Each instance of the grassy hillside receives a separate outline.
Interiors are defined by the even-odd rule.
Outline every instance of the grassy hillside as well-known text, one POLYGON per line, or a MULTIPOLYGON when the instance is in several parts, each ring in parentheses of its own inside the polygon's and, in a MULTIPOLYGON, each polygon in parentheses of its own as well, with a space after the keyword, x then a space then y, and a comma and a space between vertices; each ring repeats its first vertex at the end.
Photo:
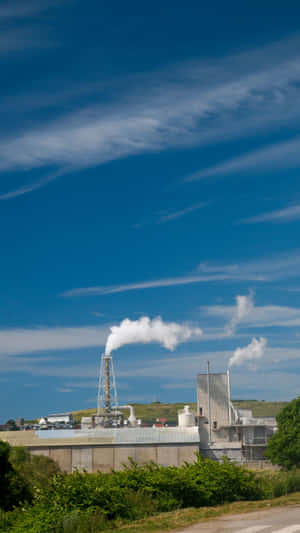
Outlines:
MULTIPOLYGON (((168 424, 177 424, 177 413, 180 408, 181 410, 186 403, 168 403, 170 404, 155 402, 150 404, 131 404, 134 405, 137 418, 141 418, 145 422, 151 425, 155 422, 157 418, 166 418, 168 424)), ((288 402, 272 402, 252 400, 237 400, 232 403, 237 407, 248 409, 252 409, 254 416, 276 416, 279 412, 288 402)), ((76 421, 80 421, 82 416, 91 416, 96 414, 96 408, 86 410, 74 411, 73 415, 76 421)), ((194 410, 196 409, 196 404, 192 403, 188 405, 194 410)))
POLYGON ((237 400, 232 403, 237 407, 248 409, 252 409, 254 416, 276 416, 279 412, 289 402, 277 401, 270 402, 268 401, 246 400, 237 400))
MULTIPOLYGON (((168 404, 156 402, 149 404, 132 404, 135 409, 135 413, 137 418, 141 418, 144 422, 152 425, 158 418, 163 418, 167 419, 167 423, 172 424, 177 424, 177 413, 180 408, 181 410, 186 403, 172 403, 168 404)), ((76 411, 72 413, 76 421, 80 420, 82 416, 91 416, 96 414, 96 408, 86 410, 82 411, 76 411)), ((196 404, 188 404, 194 409, 196 408, 196 404)), ((129 415, 129 409, 128 413, 124 410, 125 415, 129 415)))

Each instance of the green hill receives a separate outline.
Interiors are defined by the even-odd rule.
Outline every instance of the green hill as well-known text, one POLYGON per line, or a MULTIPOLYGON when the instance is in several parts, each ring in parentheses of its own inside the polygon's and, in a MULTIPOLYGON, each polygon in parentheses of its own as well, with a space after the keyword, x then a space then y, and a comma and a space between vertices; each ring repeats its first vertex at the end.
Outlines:
MULTIPOLYGON (((177 423, 177 413, 180 408, 181 410, 186 403, 166 403, 154 402, 150 404, 132 404, 135 409, 136 417, 142 419, 144 423, 151 425, 159 418, 165 418, 168 424, 173 425, 177 423)), ((252 409, 254 416, 276 416, 279 412, 288 402, 273 402, 253 400, 234 400, 233 403, 236 407, 247 409, 252 409)), ((96 408, 91 409, 76 411, 73 412, 74 419, 79 422, 82 416, 91 416, 96 414, 96 408)), ((194 410, 196 409, 196 403, 189 403, 190 407, 194 410)))

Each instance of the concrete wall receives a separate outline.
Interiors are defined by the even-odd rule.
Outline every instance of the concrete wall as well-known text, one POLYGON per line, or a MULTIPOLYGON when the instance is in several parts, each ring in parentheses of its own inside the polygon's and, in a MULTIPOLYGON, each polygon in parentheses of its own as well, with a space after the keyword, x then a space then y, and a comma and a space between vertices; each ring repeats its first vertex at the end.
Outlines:
POLYGON ((124 465, 129 463, 129 457, 139 464, 153 461, 164 466, 179 466, 185 462, 195 462, 195 453, 199 452, 199 446, 194 444, 190 445, 183 445, 160 445, 108 446, 98 446, 88 445, 84 446, 42 447, 37 447, 29 448, 32 453, 38 455, 45 455, 55 460, 64 471, 71 472, 75 469, 81 470, 85 469, 89 472, 94 472, 98 471, 107 472, 111 471, 112 469, 119 470, 123 469, 124 465))
POLYGON ((229 458, 229 459, 238 463, 243 463, 244 459, 241 448, 231 448, 229 442, 227 447, 216 447, 218 446, 207 448, 201 448, 200 453, 206 458, 212 459, 220 461, 225 456, 229 458))
POLYGON ((202 416, 208 419, 209 413, 208 390, 208 386, 210 393, 210 412, 212 429, 215 421, 217 423, 217 427, 230 424, 229 417, 228 390, 228 379, 227 374, 199 374, 197 377, 197 414, 201 416, 201 408, 202 410, 202 416))

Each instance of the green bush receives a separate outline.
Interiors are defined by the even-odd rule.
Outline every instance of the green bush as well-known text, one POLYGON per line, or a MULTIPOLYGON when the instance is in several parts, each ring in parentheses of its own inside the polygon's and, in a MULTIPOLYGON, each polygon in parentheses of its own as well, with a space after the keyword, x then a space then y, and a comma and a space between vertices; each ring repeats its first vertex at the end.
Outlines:
POLYGON ((28 450, 23 447, 10 447, 9 460, 14 470, 22 479, 32 497, 36 488, 42 489, 47 487, 54 474, 59 473, 60 469, 57 463, 50 458, 45 456, 35 455, 30 454, 28 450))
POLYGON ((89 509, 84 511, 78 510, 74 510, 68 513, 63 512, 54 508, 47 509, 38 505, 9 513, 0 514, 0 531, 10 533, 99 533, 100 531, 110 529, 111 524, 109 524, 101 512, 96 509, 89 509))
POLYGON ((162 512, 192 506, 196 507, 211 505, 240 500, 252 500, 264 497, 265 491, 262 479, 253 473, 226 460, 221 463, 198 456, 196 462, 192 464, 186 464, 181 467, 163 467, 153 463, 140 466, 132 462, 130 466, 121 471, 110 474, 91 474, 76 472, 70 475, 55 475, 47 488, 36 495, 38 501, 40 505, 58 508, 68 512, 75 509, 99 508, 107 518, 111 520, 116 518, 131 519, 140 517, 142 508, 143 516, 156 512, 162 512))
POLYGON ((5 511, 12 509, 13 507, 21 504, 30 499, 31 495, 28 487, 20 475, 14 468, 9 459, 9 456, 11 448, 7 442, 0 441, 0 508, 5 511))
POLYGON ((261 474, 262 482, 264 483, 266 496, 268 498, 274 498, 289 494, 293 492, 300 491, 300 471, 296 469, 288 471, 269 472, 261 474))
MULTIPOLYGON (((10 512, 0 514, 0 531, 14 533, 93 533, 116 528, 118 524, 140 519, 161 512, 190 507, 210 506, 229 502, 245 500, 257 500, 279 496, 300 489, 300 471, 278 472, 257 474, 233 463, 226 459, 221 462, 205 459, 198 455, 193 464, 186 463, 180 467, 163 467, 154 463, 139 465, 133 462, 122 470, 106 474, 100 472, 91 474, 76 471, 69 475, 58 472, 52 464, 41 462, 42 467, 49 475, 47 481, 42 475, 40 485, 34 484, 30 485, 32 492, 32 504, 28 501, 20 508, 10 512)), ((23 450, 15 450, 11 456, 16 469, 18 467, 26 485, 31 460, 23 450)))
POLYGON ((274 435, 269 439, 265 456, 274 464, 276 464, 288 470, 296 467, 300 468, 300 396, 287 404, 276 417, 278 428, 274 435))

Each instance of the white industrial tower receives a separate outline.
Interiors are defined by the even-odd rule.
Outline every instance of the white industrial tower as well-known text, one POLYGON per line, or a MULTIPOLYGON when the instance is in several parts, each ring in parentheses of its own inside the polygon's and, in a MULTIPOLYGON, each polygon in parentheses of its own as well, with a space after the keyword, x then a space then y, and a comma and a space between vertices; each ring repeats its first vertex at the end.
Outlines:
POLYGON ((116 385, 114 368, 112 355, 106 355, 103 353, 101 357, 101 361, 99 379, 98 390, 97 411, 97 415, 99 416, 110 413, 118 408, 118 402, 116 385))

